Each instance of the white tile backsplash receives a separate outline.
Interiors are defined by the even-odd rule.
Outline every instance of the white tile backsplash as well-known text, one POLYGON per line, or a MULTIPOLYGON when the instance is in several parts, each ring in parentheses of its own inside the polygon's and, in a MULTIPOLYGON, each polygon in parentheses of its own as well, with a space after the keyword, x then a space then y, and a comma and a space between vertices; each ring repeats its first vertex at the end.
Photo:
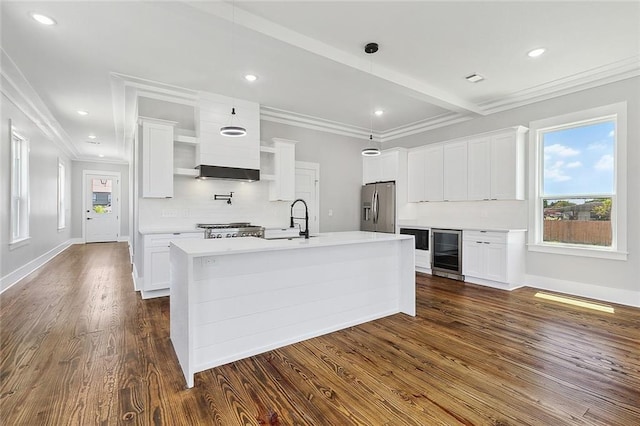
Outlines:
POLYGON ((139 199, 139 223, 142 228, 168 228, 175 226, 180 229, 200 223, 214 223, 247 222, 267 227, 284 227, 289 226, 290 202, 268 202, 269 190, 269 182, 265 181, 246 183, 231 181, 208 180, 202 181, 191 178, 177 176, 174 181, 174 197, 170 199, 139 199), (212 199, 214 194, 228 194, 233 191, 232 204, 230 205, 223 201, 212 199))

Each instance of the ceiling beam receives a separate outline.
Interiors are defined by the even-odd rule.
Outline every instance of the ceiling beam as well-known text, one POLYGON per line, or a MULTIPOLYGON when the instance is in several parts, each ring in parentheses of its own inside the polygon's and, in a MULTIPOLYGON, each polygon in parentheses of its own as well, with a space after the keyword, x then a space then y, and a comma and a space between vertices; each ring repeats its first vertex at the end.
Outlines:
POLYGON ((215 2, 184 2, 190 6, 208 14, 223 19, 272 38, 366 73, 408 89, 411 96, 445 109, 460 113, 471 113, 484 115, 483 110, 477 105, 460 98, 425 82, 377 64, 373 70, 369 70, 369 61, 364 59, 364 55, 355 55, 344 51, 246 11, 238 7, 233 10, 233 5, 222 1, 215 2))

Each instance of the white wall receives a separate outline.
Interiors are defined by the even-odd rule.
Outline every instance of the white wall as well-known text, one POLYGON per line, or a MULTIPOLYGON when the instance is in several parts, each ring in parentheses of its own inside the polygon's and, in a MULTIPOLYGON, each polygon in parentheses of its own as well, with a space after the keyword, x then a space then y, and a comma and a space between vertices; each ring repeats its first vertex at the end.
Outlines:
POLYGON ((320 163, 320 190, 319 199, 320 232, 348 231, 359 230, 360 224, 359 210, 362 181, 362 160, 361 151, 368 141, 262 120, 261 125, 261 138, 264 142, 276 137, 290 139, 298 141, 296 145, 296 160, 320 163), (329 210, 333 210, 333 216, 328 216, 329 210))
MULTIPOLYGON (((538 287, 628 304, 640 306, 640 223, 639 219, 640 205, 640 123, 640 78, 636 77, 599 87, 578 92, 450 126, 392 141, 385 148, 395 146, 411 147, 453 139, 518 125, 528 126, 531 121, 618 102, 627 101, 628 109, 627 150, 628 214, 628 261, 620 261, 528 252, 526 260, 528 277, 527 284, 538 287)), ((528 201, 500 202, 483 202, 420 203, 417 209, 417 217, 421 222, 452 226, 502 227, 509 226, 527 228, 528 201)))
POLYGON ((129 164, 116 164, 101 162, 73 161, 72 174, 72 182, 71 189, 73 204, 71 215, 71 221, 72 225, 71 234, 72 238, 82 238, 83 226, 83 208, 82 204, 83 198, 83 171, 87 170, 113 172, 119 172, 121 177, 120 188, 121 193, 120 198, 121 217, 120 232, 121 239, 129 237, 129 221, 130 217, 129 212, 129 192, 130 188, 129 179, 129 164))
POLYGON ((3 94, 1 100, 0 177, 0 230, 0 274, 1 280, 0 291, 28 272, 32 270, 48 257, 63 249, 70 238, 71 228, 69 208, 73 204, 67 199, 67 226, 61 230, 57 230, 57 194, 58 160, 62 160, 66 167, 67 194, 70 194, 71 171, 72 167, 70 159, 19 109, 3 94), (10 170, 11 154, 9 119, 21 134, 30 141, 29 168, 30 202, 30 217, 29 226, 31 238, 27 243, 13 249, 9 249, 10 231, 10 170))

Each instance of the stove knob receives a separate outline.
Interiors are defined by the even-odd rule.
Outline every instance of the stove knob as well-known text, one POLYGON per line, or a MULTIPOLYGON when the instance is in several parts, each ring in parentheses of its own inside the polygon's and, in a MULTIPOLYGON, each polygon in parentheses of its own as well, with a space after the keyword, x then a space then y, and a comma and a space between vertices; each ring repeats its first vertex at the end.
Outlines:
POLYGON ((231 234, 226 234, 226 236, 224 237, 228 238, 232 236, 231 234))
POLYGON ((216 238, 222 238, 222 234, 218 234, 217 236, 216 234, 216 238))
POLYGON ((238 233, 234 233, 230 236, 234 237, 238 237, 239 236, 238 233))

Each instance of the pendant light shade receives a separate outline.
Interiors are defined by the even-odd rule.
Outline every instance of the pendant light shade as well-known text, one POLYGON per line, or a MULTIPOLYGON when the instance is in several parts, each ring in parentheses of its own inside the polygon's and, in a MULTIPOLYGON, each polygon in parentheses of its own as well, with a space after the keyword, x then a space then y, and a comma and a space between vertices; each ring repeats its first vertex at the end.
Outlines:
POLYGON ((231 114, 231 125, 222 127, 220 129, 220 134, 224 136, 231 137, 241 137, 246 135, 247 133, 246 129, 242 127, 233 125, 233 120, 236 114, 233 106, 231 114))
POLYGON ((374 147, 369 147, 362 150, 362 156, 366 156, 370 157, 375 156, 379 156, 381 153, 379 149, 374 147))

